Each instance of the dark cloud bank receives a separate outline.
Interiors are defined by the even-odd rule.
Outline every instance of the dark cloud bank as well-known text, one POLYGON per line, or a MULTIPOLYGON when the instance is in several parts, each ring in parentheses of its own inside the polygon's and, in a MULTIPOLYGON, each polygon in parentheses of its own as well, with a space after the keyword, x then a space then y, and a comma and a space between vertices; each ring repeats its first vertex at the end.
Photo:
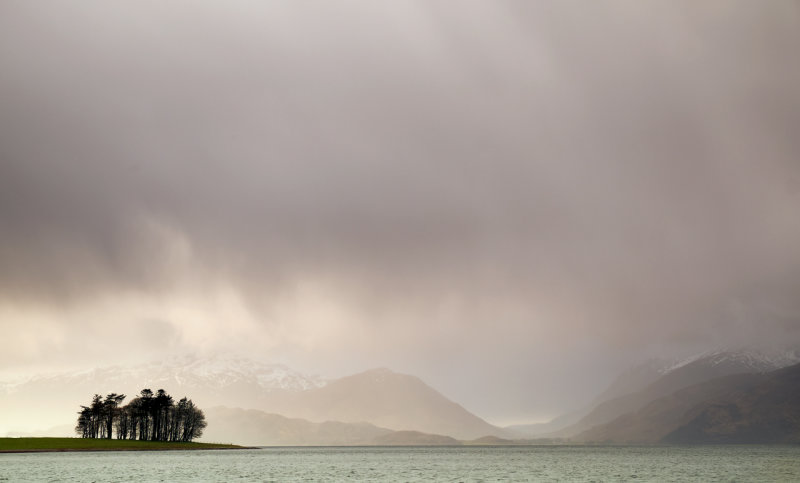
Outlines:
MULTIPOLYGON (((644 356, 677 353, 714 345, 798 341, 800 322, 800 9, 797 2, 366 2, 5 2, 0 7, 0 304, 24 311, 41 307, 69 311, 115 292, 165 298, 178 291, 198 291, 221 281, 234 289, 259 325, 282 324, 276 317, 306 303, 299 288, 314 283, 346 308, 345 335, 311 353, 282 348, 278 330, 270 345, 309 367, 351 369, 382 363, 417 373, 477 411, 509 419, 556 412, 573 397, 598 388, 619 367, 644 356), (475 385, 499 395, 490 402, 475 385)), ((56 344, 53 357, 67 357, 81 345, 69 338, 56 344)), ((192 323, 156 313, 170 334, 192 323)), ((24 320, 0 320, 3 331, 27 331, 24 320)), ((0 361, 11 368, 25 357, 12 351, 0 361)), ((75 332, 94 330, 97 320, 73 323, 75 332)))

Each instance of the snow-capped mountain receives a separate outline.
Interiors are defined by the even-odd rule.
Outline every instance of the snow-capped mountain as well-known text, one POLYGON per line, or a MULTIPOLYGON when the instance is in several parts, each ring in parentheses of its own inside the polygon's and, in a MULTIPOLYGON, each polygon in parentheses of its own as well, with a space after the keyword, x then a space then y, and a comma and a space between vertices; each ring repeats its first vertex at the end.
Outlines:
POLYGON ((327 380, 318 376, 306 375, 280 364, 271 364, 244 358, 218 356, 203 358, 192 356, 182 356, 134 366, 111 366, 88 370, 42 375, 0 384, 0 432, 27 428, 42 429, 72 421, 74 413, 96 393, 103 395, 113 392, 128 395, 128 401, 145 388, 155 390, 163 388, 174 397, 179 398, 186 396, 202 407, 222 405, 257 408, 272 399, 280 399, 296 393, 326 386, 327 380), (31 407, 36 407, 36 421, 28 421, 31 407))
POLYGON ((733 349, 729 348, 720 348, 695 354, 686 358, 676 360, 660 369, 659 373, 664 375, 701 360, 705 364, 711 366, 729 365, 741 368, 743 372, 766 372, 789 366, 800 362, 800 351, 792 349, 783 349, 773 350, 742 348, 733 349))
POLYGON ((625 374, 611 386, 617 389, 624 388, 629 392, 616 391, 616 396, 608 391, 595 407, 576 423, 559 431, 560 436, 573 436, 594 426, 607 423, 622 415, 639 409, 654 400, 671 394, 684 388, 720 377, 736 374, 765 373, 800 363, 800 351, 792 348, 777 349, 749 348, 722 348, 702 352, 685 358, 669 361, 648 361, 625 374), (636 376, 636 380, 626 380, 630 377, 636 376))
POLYGON ((281 364, 268 364, 247 359, 235 358, 218 358, 200 359, 191 361, 175 370, 173 377, 179 382, 189 379, 197 379, 204 380, 206 384, 221 388, 241 381, 254 382, 260 387, 268 391, 277 390, 306 390, 324 386, 327 381, 319 376, 311 376, 300 373, 281 364))
POLYGON ((674 359, 650 359, 632 367, 619 375, 594 401, 581 410, 560 416, 547 424, 517 425, 510 428, 526 438, 557 434, 561 436, 575 434, 597 424, 604 423, 657 397, 661 397, 689 385, 725 375, 741 373, 763 373, 800 363, 800 350, 786 348, 780 349, 751 348, 717 348, 674 359))
POLYGON ((595 400, 595 404, 641 390, 662 377, 677 372, 695 372, 699 369, 706 371, 731 373, 768 372, 795 364, 800 362, 800 350, 794 349, 732 348, 722 347, 695 353, 686 357, 667 359, 650 359, 629 369, 623 373, 595 400), (692 370, 681 370, 689 366, 692 370))
MULTIPOLYGON (((795 403, 800 395, 800 363, 774 371, 742 373, 715 378, 692 385, 650 402, 641 408, 627 413, 607 423, 595 426, 577 435, 574 440, 582 442, 608 442, 632 444, 652 443, 707 444, 733 443, 764 444, 790 444, 800 442, 800 406, 795 403)), ((765 361, 760 358, 746 358, 742 361, 760 366, 765 361)), ((717 360, 721 364, 730 363, 729 356, 717 360)), ((768 364, 780 363, 770 358, 768 364)))
POLYGON ((182 356, 134 366, 112 366, 80 371, 42 375, 6 383, 0 383, 0 391, 13 392, 27 385, 45 383, 49 381, 80 385, 95 382, 103 386, 118 384, 123 386, 152 387, 163 385, 174 387, 204 387, 216 389, 223 389, 243 383, 257 387, 265 392, 280 391, 301 391, 324 386, 328 382, 323 378, 313 375, 306 375, 281 364, 271 364, 244 358, 217 356, 206 358, 191 356, 182 356))

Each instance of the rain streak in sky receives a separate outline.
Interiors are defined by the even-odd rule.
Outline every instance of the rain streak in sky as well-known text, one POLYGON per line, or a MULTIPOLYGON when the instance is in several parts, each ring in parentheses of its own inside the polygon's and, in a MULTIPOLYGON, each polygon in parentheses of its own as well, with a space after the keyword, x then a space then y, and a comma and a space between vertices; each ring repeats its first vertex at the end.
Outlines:
POLYGON ((0 8, 0 376, 146 360, 168 354, 234 352, 333 377, 381 366, 419 376, 468 408, 498 423, 545 419, 598 392, 622 369, 647 357, 679 355, 722 345, 800 344, 800 3, 793 1, 560 2, 496 1, 242 1, 38 2, 6 0, 0 8))

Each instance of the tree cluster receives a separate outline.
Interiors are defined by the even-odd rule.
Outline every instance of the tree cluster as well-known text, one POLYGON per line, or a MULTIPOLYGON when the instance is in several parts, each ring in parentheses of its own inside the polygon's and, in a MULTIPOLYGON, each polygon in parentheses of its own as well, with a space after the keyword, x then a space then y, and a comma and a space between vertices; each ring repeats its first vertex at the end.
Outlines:
POLYGON ((81 406, 75 431, 81 438, 102 438, 111 439, 115 434, 117 439, 160 441, 175 441, 188 442, 200 437, 204 429, 207 425, 204 414, 191 400, 184 397, 176 403, 171 396, 160 388, 155 394, 149 389, 143 389, 138 396, 134 398, 125 406, 120 406, 126 396, 114 393, 108 394, 105 398, 95 393, 89 406, 81 406))

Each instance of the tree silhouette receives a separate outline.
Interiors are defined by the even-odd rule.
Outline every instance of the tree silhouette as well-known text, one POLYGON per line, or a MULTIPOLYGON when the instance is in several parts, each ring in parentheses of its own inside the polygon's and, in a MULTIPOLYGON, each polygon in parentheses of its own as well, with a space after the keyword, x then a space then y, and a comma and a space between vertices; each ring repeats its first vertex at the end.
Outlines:
POLYGON ((102 398, 99 394, 95 394, 92 399, 90 407, 90 412, 91 416, 90 421, 90 430, 91 438, 97 438, 101 426, 100 422, 103 412, 103 402, 102 398))
POLYGON ((140 392, 139 419, 139 440, 145 440, 149 439, 150 429, 150 423, 152 418, 153 394, 150 389, 144 389, 140 392))
POLYGON ((160 388, 155 394, 149 389, 144 389, 124 407, 120 406, 126 396, 122 394, 110 393, 104 399, 98 394, 94 395, 89 406, 81 406, 75 430, 76 434, 83 438, 112 438, 115 432, 118 439, 161 441, 178 441, 189 442, 202 436, 203 431, 207 425, 204 414, 190 399, 184 397, 176 405, 172 396, 160 388))
POLYGON ((112 438, 112 430, 114 422, 118 420, 120 411, 118 407, 121 402, 125 399, 126 395, 119 395, 115 393, 112 393, 107 395, 103 403, 103 412, 104 434, 105 438, 110 439, 112 438))

